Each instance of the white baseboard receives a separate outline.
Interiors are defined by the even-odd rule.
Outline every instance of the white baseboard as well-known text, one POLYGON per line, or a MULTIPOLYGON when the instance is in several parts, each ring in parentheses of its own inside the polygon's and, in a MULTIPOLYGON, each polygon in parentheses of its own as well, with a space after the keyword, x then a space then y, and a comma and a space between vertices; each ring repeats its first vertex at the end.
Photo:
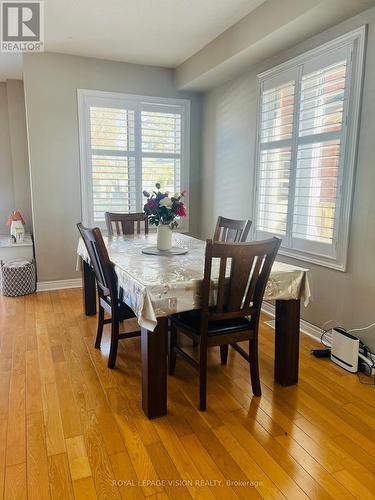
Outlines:
POLYGON ((37 285, 37 292, 57 290, 82 287, 82 279, 80 278, 76 278, 78 279, 60 280, 56 281, 52 281, 38 282, 37 285))
MULTIPOLYGON (((301 332, 319 342, 321 341, 322 329, 302 319, 300 321, 300 330, 301 332)), ((275 318, 275 305, 268 302, 263 302, 262 307, 262 311, 273 318, 275 318)), ((327 346, 330 346, 331 336, 328 331, 325 335, 326 343, 327 341, 327 346)), ((274 329, 275 326, 273 320, 265 322, 274 329)), ((374 364, 375 362, 375 355, 370 355, 374 364)), ((375 369, 373 367, 373 375, 375 369)))
MULTIPOLYGON (((300 328, 301 332, 310 337, 320 342, 322 331, 319 327, 302 319, 300 321, 300 328)), ((275 318, 275 305, 268 302, 263 302, 262 307, 262 311, 267 314, 273 318, 275 318)))

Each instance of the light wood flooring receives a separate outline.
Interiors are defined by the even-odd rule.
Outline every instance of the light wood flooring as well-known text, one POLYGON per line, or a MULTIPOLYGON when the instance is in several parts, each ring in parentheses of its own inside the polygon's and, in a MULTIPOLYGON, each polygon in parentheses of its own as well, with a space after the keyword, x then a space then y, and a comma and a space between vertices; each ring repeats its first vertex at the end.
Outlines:
POLYGON ((208 411, 198 412, 198 383, 196 371, 182 360, 177 361, 176 376, 168 378, 169 416, 148 421, 140 409, 140 339, 123 341, 119 350, 117 369, 110 372, 105 365, 108 352, 108 329, 100 352, 93 348, 96 318, 86 318, 82 313, 81 289, 41 293, 22 298, 0 298, 0 498, 58 499, 125 498, 207 498, 211 499, 252 498, 375 498, 375 387, 360 384, 356 375, 348 374, 327 360, 312 359, 310 349, 317 344, 307 337, 302 337, 300 361, 300 381, 298 386, 283 388, 273 383, 273 330, 262 323, 260 339, 261 374, 263 394, 262 398, 253 398, 250 392, 248 366, 238 354, 230 350, 228 367, 220 367, 218 349, 213 349, 209 360, 208 411))

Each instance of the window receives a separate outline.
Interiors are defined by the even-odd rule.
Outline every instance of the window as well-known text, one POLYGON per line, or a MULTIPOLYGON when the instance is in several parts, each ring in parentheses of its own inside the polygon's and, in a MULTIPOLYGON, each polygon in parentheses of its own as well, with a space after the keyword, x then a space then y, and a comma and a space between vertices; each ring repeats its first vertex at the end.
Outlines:
POLYGON ((256 166, 255 229, 257 238, 266 238, 275 235, 282 238, 281 254, 290 256, 345 271, 349 231, 359 113, 365 30, 361 28, 258 76, 260 87, 256 166))
MULTIPOLYGON (((87 224, 105 228, 104 212, 108 211, 125 213, 143 211, 144 199, 141 191, 154 189, 155 183, 160 182, 162 189, 174 193, 188 188, 189 110, 189 101, 180 99, 170 99, 108 93, 84 90, 78 90, 80 138, 83 221, 87 224)), ((187 231, 187 222, 184 218, 179 227, 187 231)))

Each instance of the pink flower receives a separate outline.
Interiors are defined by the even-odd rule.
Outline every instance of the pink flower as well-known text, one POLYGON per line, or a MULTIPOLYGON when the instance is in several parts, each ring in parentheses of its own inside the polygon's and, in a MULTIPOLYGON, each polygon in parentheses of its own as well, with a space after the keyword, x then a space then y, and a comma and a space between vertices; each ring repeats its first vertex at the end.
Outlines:
POLYGON ((179 202, 179 206, 176 213, 177 213, 177 215, 181 217, 185 217, 187 215, 186 210, 186 208, 183 202, 179 202))

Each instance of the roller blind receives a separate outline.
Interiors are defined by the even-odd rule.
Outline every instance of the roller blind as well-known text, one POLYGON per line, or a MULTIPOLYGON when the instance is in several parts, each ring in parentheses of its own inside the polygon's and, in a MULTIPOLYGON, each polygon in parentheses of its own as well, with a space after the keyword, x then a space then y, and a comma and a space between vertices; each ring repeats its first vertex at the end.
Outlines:
POLYGON ((294 66, 292 62, 260 76, 257 167, 255 207, 255 228, 257 237, 261 238, 276 234, 282 238, 282 252, 299 257, 329 265, 343 256, 341 247, 348 232, 348 207, 350 203, 353 166, 346 164, 348 157, 354 159, 353 150, 356 146, 359 99, 353 90, 353 86, 359 93, 361 76, 358 44, 362 40, 360 35, 351 39, 314 51, 314 55, 301 57, 294 66), (353 112, 353 124, 348 123, 353 112), (317 256, 316 261, 310 256, 317 256))
POLYGON ((188 188, 186 182, 181 187, 182 169, 187 168, 186 153, 187 140, 185 135, 187 114, 187 102, 182 100, 173 100, 163 99, 159 102, 155 99, 148 101, 142 97, 129 99, 111 98, 98 91, 97 95, 82 96, 80 124, 82 165, 84 172, 82 179, 83 197, 87 223, 104 227, 104 213, 107 211, 129 213, 143 210, 144 198, 141 191, 155 189, 155 182, 160 182, 162 189, 172 193, 188 188))

